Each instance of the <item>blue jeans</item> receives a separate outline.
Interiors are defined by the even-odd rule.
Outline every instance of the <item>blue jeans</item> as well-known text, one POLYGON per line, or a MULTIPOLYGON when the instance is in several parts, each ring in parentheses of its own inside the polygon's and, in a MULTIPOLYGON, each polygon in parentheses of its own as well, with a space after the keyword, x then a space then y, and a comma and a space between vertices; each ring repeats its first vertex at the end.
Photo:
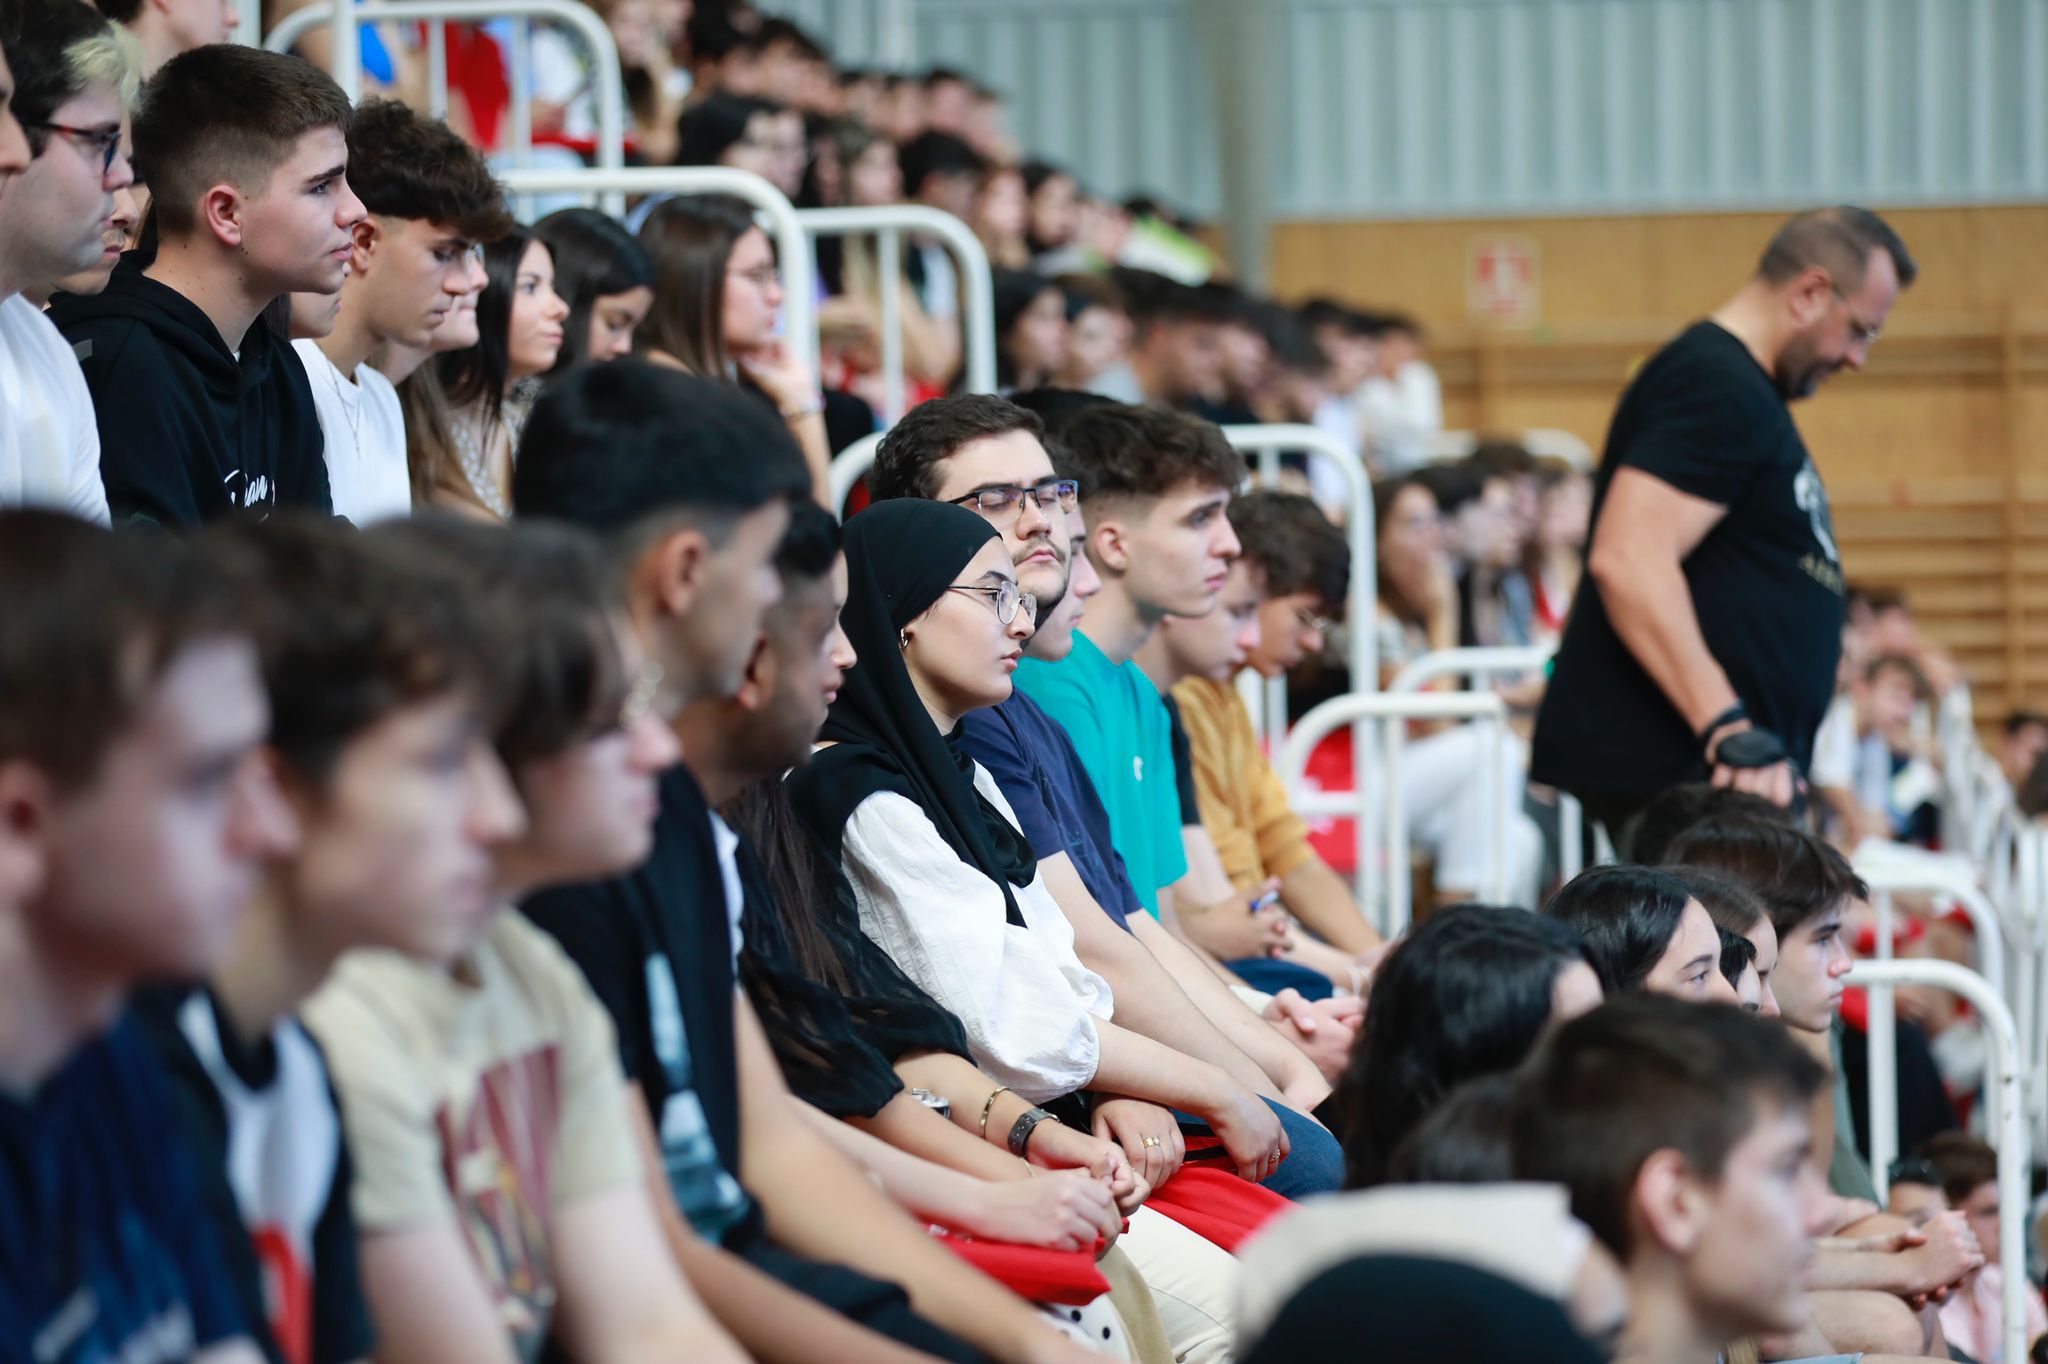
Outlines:
MULTIPOLYGON (((1341 1189, 1344 1176, 1344 1154, 1335 1137, 1319 1123, 1270 1098, 1264 1102, 1277 1114, 1290 1141, 1290 1153, 1271 1177, 1263 1181, 1264 1187, 1295 1201, 1341 1189)), ((1185 1134, 1204 1136, 1214 1135, 1205 1121, 1178 1110, 1175 1115, 1185 1134)), ((1214 1157, 1202 1162, 1232 1169, 1227 1157, 1219 1147, 1214 1157)))
POLYGON ((1282 959, 1264 958, 1237 959, 1226 963, 1227 968, 1251 987, 1266 994, 1277 994, 1288 988, 1296 989, 1304 999, 1312 1001, 1330 998, 1335 988, 1330 978, 1319 971, 1282 959))

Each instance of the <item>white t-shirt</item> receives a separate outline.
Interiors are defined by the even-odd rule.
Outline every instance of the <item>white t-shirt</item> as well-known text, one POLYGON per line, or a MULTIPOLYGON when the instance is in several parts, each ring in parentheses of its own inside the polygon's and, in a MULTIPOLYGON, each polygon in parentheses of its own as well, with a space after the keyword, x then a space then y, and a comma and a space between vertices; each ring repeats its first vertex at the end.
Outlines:
POLYGON ((109 510, 100 468, 100 446, 93 401, 70 345, 36 305, 17 293, 0 302, 0 507, 35 506, 54 508, 100 524, 110 524, 109 510))
POLYGON ((340 372, 312 340, 302 339, 292 343, 306 371, 323 432, 333 511, 360 526, 410 514, 413 505, 406 450, 406 434, 398 397, 390 380, 367 364, 358 365, 353 381, 340 372))

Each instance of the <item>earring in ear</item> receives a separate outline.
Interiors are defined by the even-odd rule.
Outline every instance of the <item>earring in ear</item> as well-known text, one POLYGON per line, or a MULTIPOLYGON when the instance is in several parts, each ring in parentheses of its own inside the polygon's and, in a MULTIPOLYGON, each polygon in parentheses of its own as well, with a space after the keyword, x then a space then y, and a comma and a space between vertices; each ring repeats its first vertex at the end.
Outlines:
POLYGON ((899 630, 898 642, 899 646, 899 650, 907 650, 910 641, 910 637, 907 629, 899 630))

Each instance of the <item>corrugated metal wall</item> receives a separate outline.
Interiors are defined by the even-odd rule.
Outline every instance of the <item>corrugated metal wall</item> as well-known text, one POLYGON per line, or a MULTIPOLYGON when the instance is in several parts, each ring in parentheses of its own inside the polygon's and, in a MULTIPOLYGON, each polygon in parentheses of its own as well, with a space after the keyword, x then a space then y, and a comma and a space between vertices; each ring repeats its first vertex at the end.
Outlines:
MULTIPOLYGON (((1601 212, 1738 207, 1839 198, 1897 205, 2048 197, 2048 0, 1291 0, 1287 21, 1286 150, 1278 170, 1278 217, 1346 217, 1601 212)), ((1072 166, 1109 191, 1154 189, 1206 212, 1215 209, 1214 127, 1182 0, 906 0, 914 60, 968 67, 1010 95, 1023 144, 1072 166)), ((845 60, 879 60, 892 0, 782 0, 778 7, 826 32, 845 60)))

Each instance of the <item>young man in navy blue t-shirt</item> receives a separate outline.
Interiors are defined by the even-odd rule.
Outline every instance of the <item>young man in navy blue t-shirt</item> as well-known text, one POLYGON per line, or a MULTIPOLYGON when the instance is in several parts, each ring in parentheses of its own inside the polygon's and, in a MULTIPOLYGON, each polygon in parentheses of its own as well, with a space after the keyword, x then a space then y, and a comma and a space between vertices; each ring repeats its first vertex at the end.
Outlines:
POLYGON ((172 1104, 147 1043, 123 1013, 130 990, 143 979, 199 976, 213 967, 266 859, 291 847, 297 828, 256 756, 270 723, 254 647, 237 629, 223 588, 172 541, 125 538, 49 512, 0 515, 0 793, 0 1093, 0 1339, 40 1360, 257 1361, 215 1231, 203 1213, 189 1153, 176 1138, 172 1104))

